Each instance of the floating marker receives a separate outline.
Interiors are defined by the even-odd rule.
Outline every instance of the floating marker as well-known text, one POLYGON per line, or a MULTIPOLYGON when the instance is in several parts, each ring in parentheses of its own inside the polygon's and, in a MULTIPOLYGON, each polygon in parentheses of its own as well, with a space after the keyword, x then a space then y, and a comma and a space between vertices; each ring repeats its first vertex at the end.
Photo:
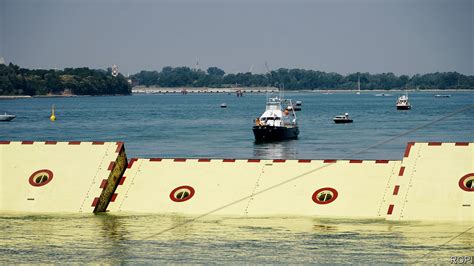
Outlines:
POLYGON ((56 117, 54 111, 54 105, 52 105, 52 112, 50 117, 50 121, 54 122, 56 119, 56 117))

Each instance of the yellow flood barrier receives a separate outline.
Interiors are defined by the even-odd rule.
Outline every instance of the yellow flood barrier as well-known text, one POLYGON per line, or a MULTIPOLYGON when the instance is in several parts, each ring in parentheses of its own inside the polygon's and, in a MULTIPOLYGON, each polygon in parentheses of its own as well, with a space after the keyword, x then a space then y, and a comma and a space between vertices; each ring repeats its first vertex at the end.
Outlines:
POLYGON ((391 220, 447 220, 474 221, 474 144, 465 142, 449 143, 429 142, 427 143, 409 143, 405 152, 404 157, 396 177, 391 185, 391 194, 389 198, 390 203, 387 208, 387 218, 391 220))
POLYGON ((124 171, 127 161, 123 144, 119 142, 80 142, 76 141, 64 142, 49 141, 43 142, 24 141, 20 142, 0 141, 0 211, 7 212, 97 212, 104 211, 113 196, 114 190, 124 171))
POLYGON ((115 201, 109 205, 109 211, 114 212, 122 211, 131 212, 201 214, 211 212, 216 214, 257 216, 262 215, 309 215, 337 217, 385 218, 385 194, 390 184, 390 180, 395 174, 395 169, 399 168, 400 162, 383 160, 372 161, 352 160, 271 160, 195 159, 155 159, 132 160, 126 172, 121 186, 117 188, 115 201))
POLYGON ((18 142, 0 141, 0 211, 37 212, 103 212, 176 213, 198 215, 210 214, 244 216, 298 215, 328 217, 371 218, 395 220, 447 220, 474 221, 474 144, 465 142, 449 143, 434 142, 424 143, 409 143, 401 160, 323 160, 195 159, 178 158, 172 159, 155 158, 145 159, 132 159, 127 163, 124 146, 119 142, 36 142, 28 141, 18 142))

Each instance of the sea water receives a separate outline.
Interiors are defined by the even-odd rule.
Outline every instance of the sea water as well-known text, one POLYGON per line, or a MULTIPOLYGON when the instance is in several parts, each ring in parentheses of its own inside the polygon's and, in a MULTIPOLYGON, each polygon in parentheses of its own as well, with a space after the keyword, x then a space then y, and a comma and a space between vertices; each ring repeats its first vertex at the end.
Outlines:
MULTIPOLYGON (((435 98, 434 93, 422 92, 408 94, 414 109, 400 112, 395 109, 396 94, 390 97, 376 97, 374 93, 353 94, 349 93, 320 94, 320 93, 286 93, 287 98, 303 101, 302 111, 297 113, 301 133, 298 140, 263 144, 254 143, 251 129, 254 119, 264 111, 266 94, 247 94, 239 98, 232 94, 144 95, 101 97, 37 98, 0 101, 0 109, 16 114, 17 118, 10 122, 0 123, 0 140, 124 141, 128 157, 241 158, 281 159, 401 159, 407 141, 439 141, 443 142, 474 141, 473 109, 452 116, 430 125, 429 123, 474 103, 474 93, 466 92, 451 93, 451 98, 435 98), (355 123, 338 125, 333 123, 332 117, 348 112, 355 123), (50 111, 55 104, 57 121, 49 122, 50 111), (220 108, 221 103, 226 103, 228 108, 220 108)), ((158 263, 162 262, 185 263, 441 263, 474 259, 474 231, 472 223, 452 222, 391 222, 383 220, 331 219, 316 217, 236 217, 206 216, 198 219, 194 216, 146 214, 45 214, 3 213, 0 217, 0 263, 158 263)))

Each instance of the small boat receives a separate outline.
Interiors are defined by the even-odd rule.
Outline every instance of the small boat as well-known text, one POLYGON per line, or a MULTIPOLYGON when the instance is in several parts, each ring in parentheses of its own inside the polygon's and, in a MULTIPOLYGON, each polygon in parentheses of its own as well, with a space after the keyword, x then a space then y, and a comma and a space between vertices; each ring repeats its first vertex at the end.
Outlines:
POLYGON ((375 96, 380 97, 388 97, 393 95, 389 94, 382 93, 380 94, 375 94, 375 96))
POLYGON ((10 121, 12 120, 17 116, 12 114, 5 112, 7 111, 1 111, 0 114, 0 121, 10 121))
POLYGON ((297 111, 301 111, 302 101, 296 101, 294 105, 292 106, 293 110, 297 111))
POLYGON ((219 106, 222 108, 226 108, 227 106, 227 104, 225 103, 223 103, 219 106))
POLYGON ((411 108, 411 104, 409 103, 407 93, 405 95, 401 95, 398 99, 396 103, 396 109, 399 110, 410 110, 411 108))
POLYGON ((438 95, 434 95, 434 97, 439 98, 447 98, 451 97, 451 95, 443 94, 436 94, 438 95))
POLYGON ((299 129, 297 123, 296 114, 293 108, 290 109, 281 107, 286 106, 293 106, 292 102, 288 98, 287 100, 277 97, 273 98, 268 98, 266 105, 266 109, 262 115, 255 120, 255 124, 252 129, 255 137, 255 141, 259 142, 270 141, 278 141, 292 139, 297 139, 299 133, 299 129))
POLYGON ((349 118, 349 114, 347 113, 346 113, 343 115, 334 117, 333 120, 336 124, 345 123, 352 123, 353 121, 353 120, 349 118))

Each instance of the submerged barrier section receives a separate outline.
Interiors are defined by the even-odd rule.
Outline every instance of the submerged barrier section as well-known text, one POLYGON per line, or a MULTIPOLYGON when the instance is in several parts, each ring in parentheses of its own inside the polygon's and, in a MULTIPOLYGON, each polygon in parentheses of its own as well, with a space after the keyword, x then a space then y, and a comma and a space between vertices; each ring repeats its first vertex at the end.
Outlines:
POLYGON ((0 211, 45 212, 103 212, 176 213, 198 215, 209 214, 247 216, 300 215, 328 217, 373 218, 393 220, 449 220, 474 221, 474 143, 463 142, 451 143, 432 142, 426 143, 408 143, 401 160, 310 160, 208 159, 164 158, 132 159, 127 163, 124 145, 119 142, 2 142, 0 144, 0 211))
POLYGON ((123 142, 80 142, 76 141, 64 142, 49 141, 43 142, 24 141, 20 142, 0 141, 0 211, 21 212, 100 212, 105 210, 112 197, 118 183, 124 172, 127 162, 123 142))

